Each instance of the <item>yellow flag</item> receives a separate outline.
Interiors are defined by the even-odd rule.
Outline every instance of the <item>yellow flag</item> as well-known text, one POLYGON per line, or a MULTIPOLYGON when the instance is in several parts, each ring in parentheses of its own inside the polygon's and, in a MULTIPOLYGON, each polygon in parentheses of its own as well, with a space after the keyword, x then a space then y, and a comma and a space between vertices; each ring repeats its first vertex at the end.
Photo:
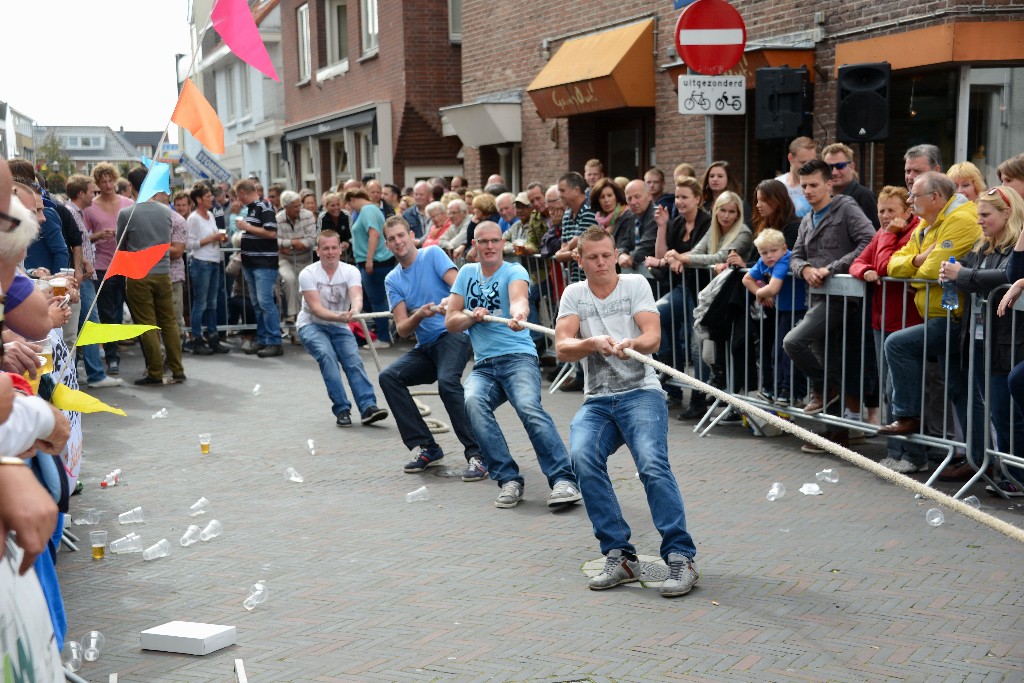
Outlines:
POLYGON ((52 404, 61 410, 74 411, 84 413, 107 412, 127 416, 122 409, 112 407, 93 397, 83 392, 71 389, 63 384, 58 384, 55 389, 51 399, 52 404))
POLYGON ((134 338, 149 330, 160 329, 156 326, 148 325, 104 324, 87 321, 83 326, 76 345, 81 346, 102 343, 112 342, 134 338))

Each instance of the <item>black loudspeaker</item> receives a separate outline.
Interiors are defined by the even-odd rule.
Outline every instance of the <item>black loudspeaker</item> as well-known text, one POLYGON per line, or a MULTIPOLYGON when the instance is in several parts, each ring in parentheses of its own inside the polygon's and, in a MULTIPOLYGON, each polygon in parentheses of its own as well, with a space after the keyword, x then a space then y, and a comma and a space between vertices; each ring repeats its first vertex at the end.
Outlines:
POLYGON ((889 136, 890 110, 890 75, 891 69, 889 63, 864 63, 866 64, 844 65, 838 69, 837 84, 837 140, 845 142, 867 142, 883 140, 889 136))
POLYGON ((756 117, 755 124, 755 138, 759 140, 788 139, 811 134, 810 116, 811 94, 807 68, 794 69, 786 67, 771 67, 756 69, 755 106, 756 117))

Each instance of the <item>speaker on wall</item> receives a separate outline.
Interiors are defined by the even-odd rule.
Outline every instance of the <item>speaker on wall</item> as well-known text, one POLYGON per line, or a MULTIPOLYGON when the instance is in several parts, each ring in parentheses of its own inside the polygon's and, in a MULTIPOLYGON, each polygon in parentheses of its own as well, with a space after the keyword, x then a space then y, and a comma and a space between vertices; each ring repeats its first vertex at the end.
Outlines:
POLYGON ((890 64, 884 62, 843 65, 838 69, 837 82, 837 124, 836 139, 845 142, 872 142, 886 139, 889 134, 890 112, 890 64))
POLYGON ((810 87, 807 68, 769 67, 756 69, 755 96, 755 138, 759 140, 790 139, 804 135, 811 136, 810 114, 811 102, 810 87))

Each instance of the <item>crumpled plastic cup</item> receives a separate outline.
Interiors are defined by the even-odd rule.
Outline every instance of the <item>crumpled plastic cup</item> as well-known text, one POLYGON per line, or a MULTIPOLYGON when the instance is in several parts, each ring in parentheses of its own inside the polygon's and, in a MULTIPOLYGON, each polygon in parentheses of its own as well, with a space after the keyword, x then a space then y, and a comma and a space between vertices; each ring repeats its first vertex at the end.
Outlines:
POLYGON ((250 596, 244 601, 243 605, 248 611, 254 609, 256 605, 266 601, 269 595, 268 590, 264 581, 259 581, 252 586, 250 590, 250 596))
POLYGON ((305 482, 303 478, 297 471, 294 467, 288 467, 285 471, 285 477, 290 481, 296 483, 300 483, 305 482))
POLYGON ((93 525, 97 524, 100 518, 100 511, 95 508, 87 508, 82 510, 76 515, 72 517, 73 523, 76 525, 93 525))
POLYGON ((819 485, 814 483, 805 483, 800 487, 799 491, 806 495, 822 495, 822 491, 819 485))

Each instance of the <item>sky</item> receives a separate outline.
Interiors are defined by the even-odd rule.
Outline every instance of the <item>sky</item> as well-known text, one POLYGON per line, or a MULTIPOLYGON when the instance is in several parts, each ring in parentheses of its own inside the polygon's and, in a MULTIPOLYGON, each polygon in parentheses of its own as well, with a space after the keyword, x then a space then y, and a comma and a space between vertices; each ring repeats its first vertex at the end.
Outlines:
POLYGON ((105 125, 114 129, 160 131, 167 127, 177 99, 175 53, 185 53, 191 62, 187 16, 189 0, 17 0, 5 13, 4 29, 0 44, 0 63, 4 67, 0 85, 0 99, 42 125, 105 125))

